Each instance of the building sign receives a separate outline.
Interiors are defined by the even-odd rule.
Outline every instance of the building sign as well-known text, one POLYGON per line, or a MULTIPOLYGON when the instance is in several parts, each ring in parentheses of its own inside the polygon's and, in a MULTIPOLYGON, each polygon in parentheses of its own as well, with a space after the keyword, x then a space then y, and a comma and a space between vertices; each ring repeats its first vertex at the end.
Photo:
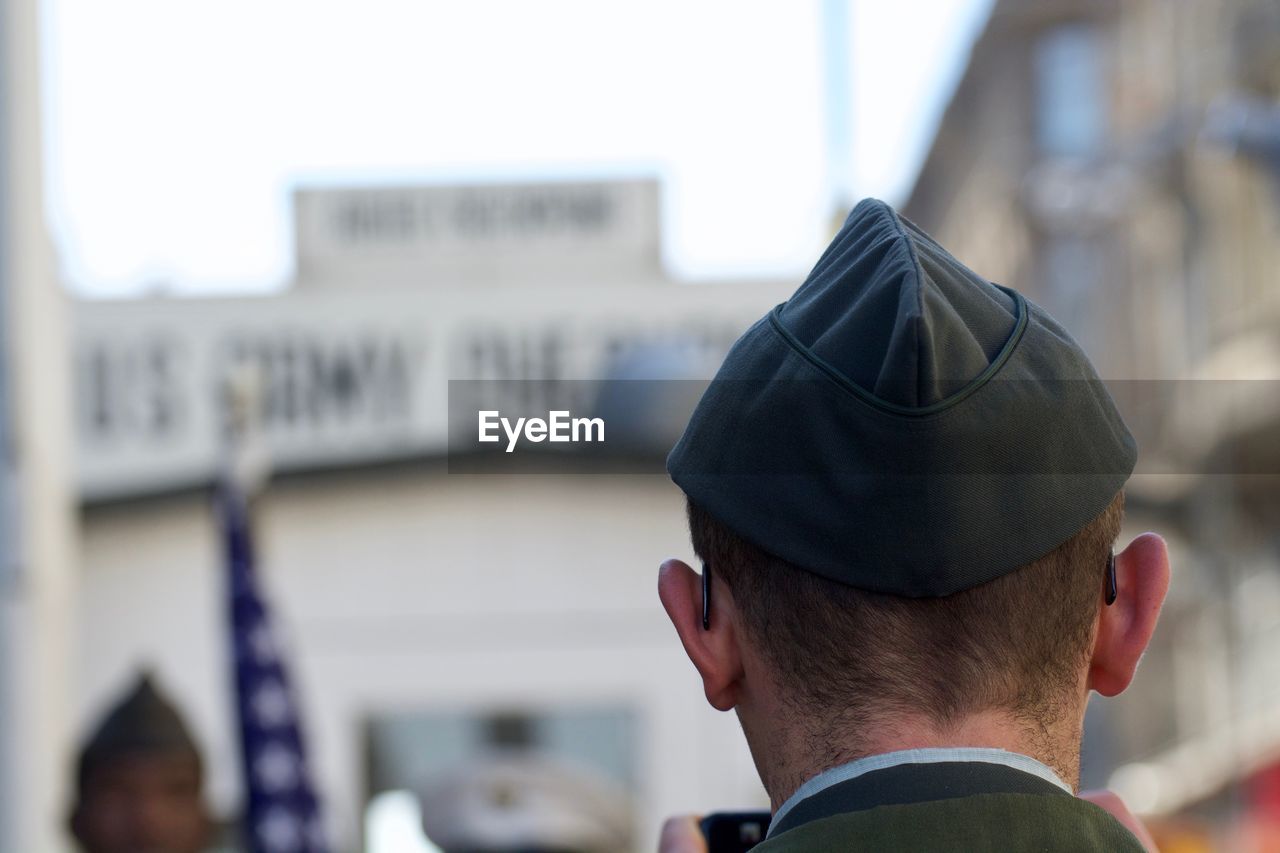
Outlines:
POLYGON ((658 184, 654 181, 588 182, 536 184, 322 189, 300 189, 294 194, 299 284, 305 287, 331 286, 366 288, 372 283, 425 285, 464 282, 540 283, 593 278, 610 281, 661 280, 658 184))
POLYGON ((449 435, 449 379, 590 379, 629 374, 637 360, 656 366, 652 378, 696 372, 708 378, 734 339, 790 291, 788 284, 665 285, 501 289, 499 294, 456 287, 415 293, 389 290, 367 293, 300 291, 268 298, 79 303, 75 310, 80 494, 87 500, 102 500, 209 483, 218 468, 229 381, 249 364, 258 378, 260 425, 276 470, 303 470, 445 454, 449 435), (661 364, 662 353, 684 352, 681 365, 661 364))

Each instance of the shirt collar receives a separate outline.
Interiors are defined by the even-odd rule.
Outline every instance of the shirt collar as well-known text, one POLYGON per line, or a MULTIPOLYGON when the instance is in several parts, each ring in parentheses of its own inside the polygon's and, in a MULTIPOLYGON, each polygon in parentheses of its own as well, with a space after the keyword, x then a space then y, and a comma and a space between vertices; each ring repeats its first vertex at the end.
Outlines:
POLYGON ((800 802, 834 785, 845 782, 871 772, 905 764, 927 764, 947 762, 984 762, 1004 765, 1036 776, 1060 788, 1070 794, 1074 794, 1072 787, 1063 781, 1050 767, 1027 755, 995 748, 960 747, 899 750, 865 757, 825 771, 805 782, 774 812, 771 827, 777 827, 789 811, 800 802))

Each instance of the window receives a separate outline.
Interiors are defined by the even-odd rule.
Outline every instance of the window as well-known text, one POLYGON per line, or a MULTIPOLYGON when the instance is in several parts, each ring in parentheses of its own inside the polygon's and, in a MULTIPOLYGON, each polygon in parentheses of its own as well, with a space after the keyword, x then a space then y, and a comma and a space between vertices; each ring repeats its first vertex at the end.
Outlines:
POLYGON ((1101 38, 1095 28, 1084 24, 1067 24, 1050 29, 1036 45, 1034 59, 1036 109, 1036 138, 1041 149, 1046 155, 1085 158, 1095 156, 1101 151, 1107 132, 1107 123, 1101 38))

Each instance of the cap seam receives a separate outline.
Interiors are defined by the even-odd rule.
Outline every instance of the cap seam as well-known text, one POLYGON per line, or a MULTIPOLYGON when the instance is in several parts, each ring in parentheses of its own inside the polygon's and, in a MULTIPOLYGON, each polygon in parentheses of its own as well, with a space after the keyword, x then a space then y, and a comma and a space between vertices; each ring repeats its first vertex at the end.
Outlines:
POLYGON ((923 289, 925 277, 913 242, 907 233, 896 211, 887 204, 882 204, 882 208, 888 215, 897 233, 905 245, 915 278, 915 304, 917 315, 911 322, 912 345, 911 350, 914 366, 915 389, 918 397, 922 385, 921 368, 922 361, 920 357, 919 346, 920 341, 919 330, 924 317, 923 289))
POLYGON ((906 231, 897 212, 886 204, 882 203, 884 211, 888 214, 895 229, 905 244, 916 278, 916 306, 919 314, 923 317, 924 307, 922 293, 924 274, 921 266, 912 240, 906 231))
POLYGON ((779 304, 768 315, 770 324, 783 341, 813 366, 834 381, 839 387, 870 406, 892 415, 916 418, 937 414, 956 406, 989 382, 1011 357, 1029 322, 1029 314, 1025 300, 1017 291, 992 283, 996 287, 1010 295, 1014 299, 1018 313, 1014 329, 996 357, 980 374, 955 393, 935 403, 922 407, 907 407, 878 397, 851 379, 801 342, 781 323, 780 312, 786 303, 779 304))

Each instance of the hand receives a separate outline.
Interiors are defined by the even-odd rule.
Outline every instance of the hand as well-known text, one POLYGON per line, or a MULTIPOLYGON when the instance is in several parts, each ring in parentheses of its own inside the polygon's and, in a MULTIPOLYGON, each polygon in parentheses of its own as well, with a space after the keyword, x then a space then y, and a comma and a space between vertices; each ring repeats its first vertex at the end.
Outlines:
POLYGON ((658 853, 708 853, 707 845, 698 822, 700 817, 692 814, 669 818, 663 825, 659 843, 658 853))
POLYGON ((1139 819, 1130 812, 1118 795, 1108 790, 1096 790, 1080 793, 1079 797, 1100 807, 1109 813, 1137 837, 1140 842, 1149 853, 1158 853, 1158 848, 1153 838, 1139 819))

